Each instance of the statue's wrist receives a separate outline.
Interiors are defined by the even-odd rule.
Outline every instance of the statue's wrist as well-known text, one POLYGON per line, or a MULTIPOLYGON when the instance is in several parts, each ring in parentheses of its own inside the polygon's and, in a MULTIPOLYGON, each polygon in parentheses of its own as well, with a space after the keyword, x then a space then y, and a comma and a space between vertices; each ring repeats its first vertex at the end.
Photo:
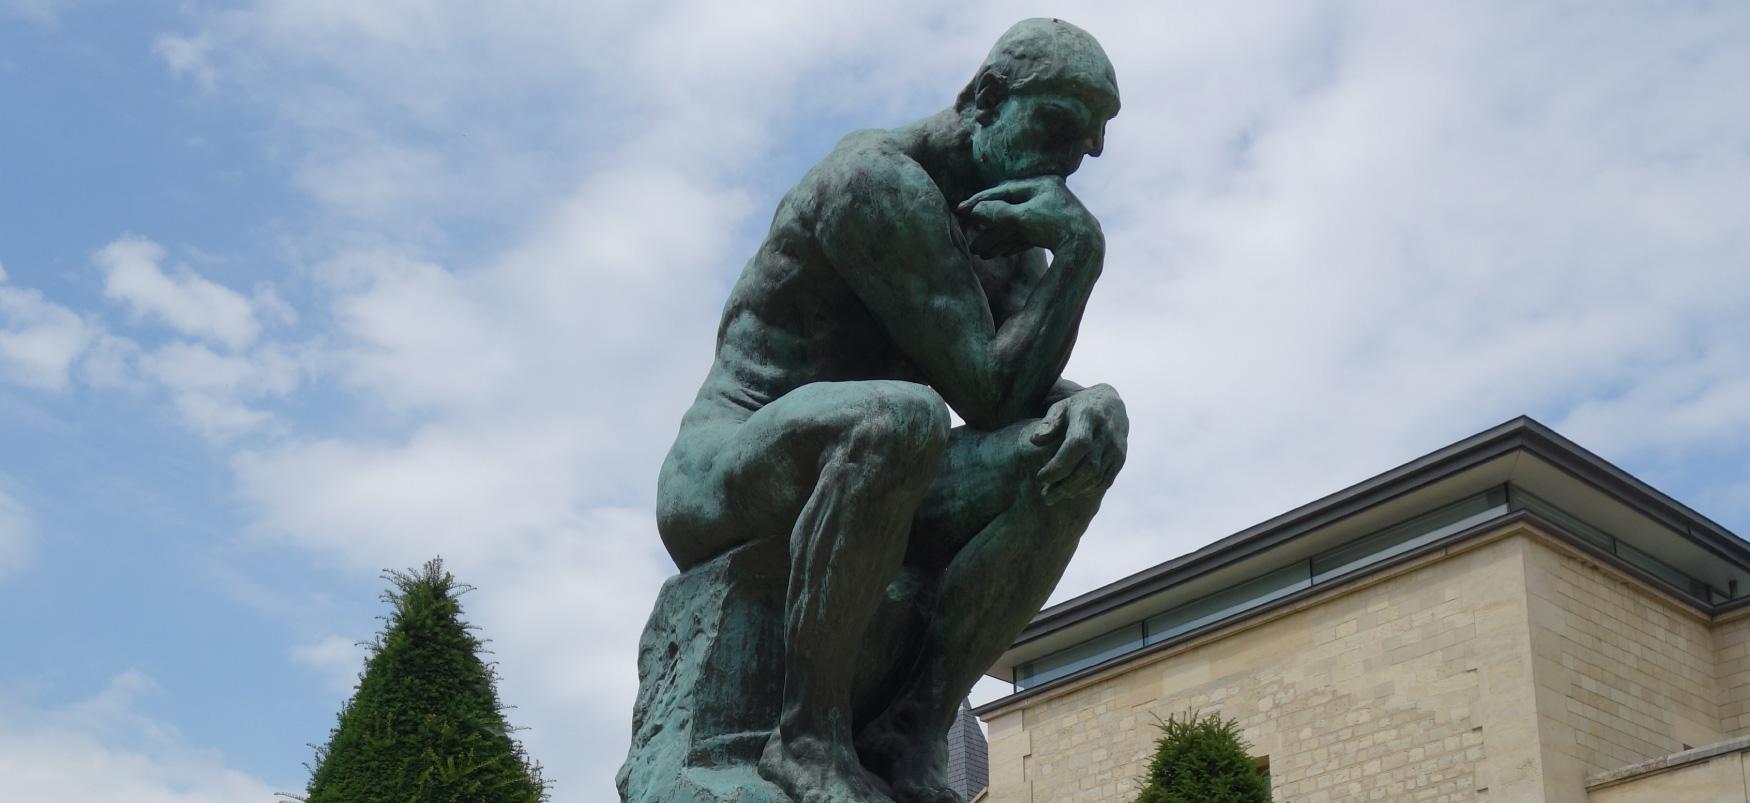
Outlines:
POLYGON ((1089 229, 1081 229, 1068 230, 1059 237, 1056 246, 1050 249, 1055 257, 1073 259, 1089 268, 1097 271, 1103 259, 1105 244, 1102 232, 1096 227, 1089 229))

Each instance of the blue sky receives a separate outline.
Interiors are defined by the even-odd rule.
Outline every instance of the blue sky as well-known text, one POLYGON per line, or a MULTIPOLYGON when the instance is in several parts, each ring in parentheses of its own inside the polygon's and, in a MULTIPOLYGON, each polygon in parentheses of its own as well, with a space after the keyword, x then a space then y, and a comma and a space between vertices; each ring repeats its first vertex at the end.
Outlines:
MULTIPOLYGON (((111 0, 0 0, 0 607, 0 784, 7 799, 230 801, 301 789, 309 744, 323 740, 381 614, 379 572, 442 554, 474 592, 469 615, 493 641, 505 696, 563 803, 606 800, 626 742, 637 633, 668 566, 649 515, 656 466, 708 360, 718 306, 784 189, 849 128, 898 125, 948 104, 999 32, 1022 16, 1071 12, 1036 3, 506 4, 330 0, 140 3, 111 0)), ((1072 186, 1104 221, 1111 253, 1068 375, 1118 386, 1134 419, 1131 461, 1057 593, 1060 599, 1161 561, 1521 413, 1527 412, 1740 533, 1750 532, 1750 232, 1750 8, 1738 3, 1135 3, 1093 4, 1069 17, 1101 38, 1117 67, 1125 109, 1072 186)))

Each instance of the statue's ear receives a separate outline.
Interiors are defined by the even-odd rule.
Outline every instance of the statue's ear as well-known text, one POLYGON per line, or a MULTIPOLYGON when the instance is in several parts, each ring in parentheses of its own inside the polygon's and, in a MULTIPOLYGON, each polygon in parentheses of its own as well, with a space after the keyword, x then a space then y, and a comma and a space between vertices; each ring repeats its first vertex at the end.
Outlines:
POLYGON ((975 119, 982 124, 987 124, 994 120, 996 109, 1008 95, 1007 78, 994 70, 987 69, 978 75, 973 84, 973 95, 975 119))

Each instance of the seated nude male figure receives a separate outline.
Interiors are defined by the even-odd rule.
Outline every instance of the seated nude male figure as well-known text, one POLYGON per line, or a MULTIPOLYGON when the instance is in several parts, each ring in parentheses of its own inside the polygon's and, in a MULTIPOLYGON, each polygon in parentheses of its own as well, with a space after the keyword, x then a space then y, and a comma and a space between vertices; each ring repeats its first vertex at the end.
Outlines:
POLYGON ((1104 240, 1098 223, 1064 184, 1086 155, 1098 156, 1119 102, 1112 67, 1091 35, 1064 22, 1041 19, 1022 22, 1003 36, 954 107, 902 128, 849 134, 781 200, 768 235, 731 292, 720 326, 716 358, 661 472, 658 507, 660 536, 682 570, 757 539, 787 540, 782 713, 758 766, 760 774, 805 803, 959 801, 946 780, 944 737, 965 694, 1045 602, 1122 463, 1128 426, 1122 402, 1109 386, 1081 387, 1061 379, 1091 290, 1103 266, 1104 240), (967 423, 951 429, 950 408, 967 423))

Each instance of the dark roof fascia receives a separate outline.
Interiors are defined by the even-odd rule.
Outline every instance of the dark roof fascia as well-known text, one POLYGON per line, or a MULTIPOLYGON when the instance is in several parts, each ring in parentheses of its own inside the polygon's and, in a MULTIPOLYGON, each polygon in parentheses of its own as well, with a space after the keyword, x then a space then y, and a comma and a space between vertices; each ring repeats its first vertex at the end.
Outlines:
POLYGON ((1041 611, 1018 636, 1012 646, 1018 646, 1140 600, 1194 577, 1268 550, 1299 536, 1517 450, 1523 450, 1677 531, 1720 557, 1750 569, 1750 543, 1527 416, 1521 416, 1198 549, 1041 611))
POLYGON ((1202 636, 1298 603, 1309 598, 1348 586, 1359 580, 1384 572, 1482 535, 1503 530, 1517 524, 1528 524, 1571 547, 1637 579, 1700 612, 1716 615, 1750 602, 1750 597, 1712 607, 1664 580, 1605 550, 1561 525, 1531 511, 1519 510, 1477 524, 1386 560, 1357 570, 1351 574, 1310 587, 1258 607, 1123 654, 1048 682, 1007 695, 972 709, 971 713, 981 718, 993 710, 1027 700, 1073 683, 1098 672, 1187 643, 1202 636))
POLYGON ((1524 418, 1525 426, 1524 440, 1527 450, 1574 477, 1676 531, 1722 558, 1750 569, 1750 543, 1703 515, 1649 485, 1585 448, 1532 419, 1524 418))

